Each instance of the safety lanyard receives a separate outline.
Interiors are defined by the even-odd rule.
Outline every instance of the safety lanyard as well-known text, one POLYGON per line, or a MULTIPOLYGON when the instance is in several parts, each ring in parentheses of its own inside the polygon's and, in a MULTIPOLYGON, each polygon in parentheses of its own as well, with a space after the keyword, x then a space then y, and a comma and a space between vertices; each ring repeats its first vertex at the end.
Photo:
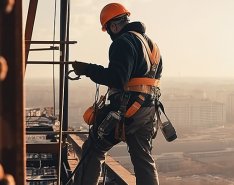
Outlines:
POLYGON ((121 116, 124 116, 127 108, 128 102, 130 98, 130 93, 128 92, 124 92, 121 99, 121 104, 119 110, 121 116))

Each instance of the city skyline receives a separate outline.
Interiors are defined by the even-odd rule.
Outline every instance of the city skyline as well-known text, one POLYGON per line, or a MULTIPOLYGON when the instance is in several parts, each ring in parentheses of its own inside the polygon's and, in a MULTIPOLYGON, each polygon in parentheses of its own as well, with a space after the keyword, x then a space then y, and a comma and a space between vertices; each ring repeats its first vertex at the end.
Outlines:
MULTIPOLYGON (((175 79, 171 80, 165 80, 162 85, 161 91, 162 95, 160 99, 163 103, 172 121, 176 120, 176 124, 181 127, 186 127, 186 123, 193 125, 196 129, 196 120, 201 122, 201 126, 207 122, 207 126, 212 125, 223 125, 228 120, 234 120, 234 118, 231 112, 234 106, 234 102, 229 98, 233 97, 234 91, 234 81, 231 80, 224 83, 222 79, 217 80, 209 79, 196 80, 186 79, 175 79), (231 119, 227 119, 228 115, 231 119), (216 124, 212 124, 213 121, 216 124), (180 117, 180 119, 176 118, 180 117)), ((83 122, 82 116, 85 109, 93 103, 96 90, 95 84, 91 83, 87 83, 80 81, 72 82, 69 86, 69 114, 70 116, 69 121, 72 126, 83 122)), ((38 79, 38 80, 28 79, 25 85, 27 98, 26 103, 27 107, 44 107, 53 106, 53 100, 52 96, 53 94, 52 81, 38 79), (45 94, 42 97, 41 94, 45 94)), ((106 92, 106 88, 100 85, 99 96, 106 92)), ((59 95, 56 87, 55 92, 55 99, 59 95)), ((58 105, 58 101, 56 104, 55 111, 58 105)), ((200 128, 199 124, 197 123, 198 128, 200 128)))

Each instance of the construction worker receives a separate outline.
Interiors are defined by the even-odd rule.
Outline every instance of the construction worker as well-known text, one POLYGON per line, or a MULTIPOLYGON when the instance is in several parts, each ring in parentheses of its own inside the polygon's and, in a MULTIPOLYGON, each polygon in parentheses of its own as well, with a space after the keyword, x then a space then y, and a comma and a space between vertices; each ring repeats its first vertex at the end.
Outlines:
MULTIPOLYGON (((72 65, 76 74, 86 76, 96 83, 109 87, 109 97, 110 103, 103 112, 107 113, 111 111, 117 111, 121 103, 121 94, 126 91, 126 84, 132 79, 146 77, 150 70, 151 64, 143 43, 133 31, 143 36, 152 51, 154 43, 146 36, 144 23, 138 22, 129 22, 130 12, 122 5, 118 3, 110 3, 103 8, 100 14, 100 20, 102 27, 102 31, 107 32, 113 41, 109 49, 109 66, 106 68, 100 65, 76 62, 72 65)), ((151 154, 152 146, 152 140, 156 133, 156 124, 154 120, 155 114, 155 94, 145 93, 145 97, 144 102, 134 115, 125 120, 125 130, 126 142, 128 146, 128 150, 134 167, 137 185, 159 185, 158 176, 154 159, 151 154)), ((121 141, 115 138, 112 131, 104 140, 99 138, 97 133, 98 127, 105 116, 97 116, 97 120, 92 127, 88 138, 83 145, 83 152, 80 166, 75 175, 74 184, 83 185, 94 185, 98 184, 98 180, 101 172, 101 166, 105 159, 105 155, 108 150, 121 141)), ((136 101, 142 91, 135 91, 127 90, 130 94, 130 98, 128 102, 128 108, 136 101)), ((162 68, 162 61, 160 55, 157 70, 153 77, 158 82, 161 76, 162 68)), ((157 55, 159 51, 157 47, 157 55)))

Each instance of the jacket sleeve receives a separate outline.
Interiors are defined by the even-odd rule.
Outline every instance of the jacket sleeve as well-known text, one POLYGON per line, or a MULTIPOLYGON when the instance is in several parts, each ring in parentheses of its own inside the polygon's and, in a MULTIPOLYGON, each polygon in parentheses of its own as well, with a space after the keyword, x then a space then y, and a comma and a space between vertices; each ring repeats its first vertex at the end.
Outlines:
POLYGON ((160 57, 160 59, 157 71, 155 77, 156 79, 160 79, 162 74, 163 65, 162 64, 162 57, 160 57))
POLYGON ((109 65, 107 69, 102 66, 94 64, 89 64, 86 76, 96 83, 110 87, 121 89, 123 89, 124 86, 128 81, 131 75, 133 69, 134 63, 136 60, 136 54, 132 44, 127 40, 122 37, 113 42, 109 50, 109 65))

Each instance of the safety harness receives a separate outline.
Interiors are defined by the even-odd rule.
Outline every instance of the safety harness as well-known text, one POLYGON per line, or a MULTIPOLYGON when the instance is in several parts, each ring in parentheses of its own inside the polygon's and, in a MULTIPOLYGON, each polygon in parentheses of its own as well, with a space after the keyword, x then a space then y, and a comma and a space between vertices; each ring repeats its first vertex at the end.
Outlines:
MULTIPOLYGON (((144 77, 135 78, 131 78, 124 88, 125 94, 129 92, 141 92, 133 103, 127 110, 125 109, 120 110, 124 116, 125 118, 129 118, 133 116, 141 107, 146 100, 148 95, 150 95, 154 101, 154 99, 156 99, 159 93, 159 84, 160 80, 159 79, 155 79, 155 75, 157 71, 159 62, 160 60, 160 53, 158 48, 156 44, 153 44, 153 48, 151 52, 148 43, 144 37, 141 34, 134 31, 129 31, 132 33, 137 36, 137 38, 141 41, 142 45, 142 48, 147 51, 144 51, 145 55, 146 62, 147 60, 147 65, 150 65, 150 68, 144 77)), ((99 101, 94 103, 93 105, 86 110, 83 116, 84 120, 88 125, 92 125, 94 123, 96 115, 100 109, 104 106, 106 98, 108 92, 104 95, 106 96, 101 96, 99 101)), ((125 98, 129 96, 126 96, 126 94, 122 100, 122 105, 123 103, 126 107, 127 105, 128 99, 125 98)))
POLYGON ((150 61, 150 69, 148 73, 143 77, 135 78, 131 78, 127 84, 125 85, 124 90, 127 91, 140 92, 140 93, 135 101, 128 109, 125 114, 126 119, 127 118, 132 117, 141 107, 146 100, 146 96, 149 95, 153 96, 153 99, 155 99, 159 91, 159 84, 160 80, 159 79, 155 79, 155 75, 157 71, 159 62, 160 60, 160 53, 159 49, 155 43, 154 42, 152 52, 150 49, 148 43, 144 37, 141 34, 134 31, 129 31, 132 33, 137 36, 137 38, 141 41, 143 49, 145 48, 149 59, 150 61))

